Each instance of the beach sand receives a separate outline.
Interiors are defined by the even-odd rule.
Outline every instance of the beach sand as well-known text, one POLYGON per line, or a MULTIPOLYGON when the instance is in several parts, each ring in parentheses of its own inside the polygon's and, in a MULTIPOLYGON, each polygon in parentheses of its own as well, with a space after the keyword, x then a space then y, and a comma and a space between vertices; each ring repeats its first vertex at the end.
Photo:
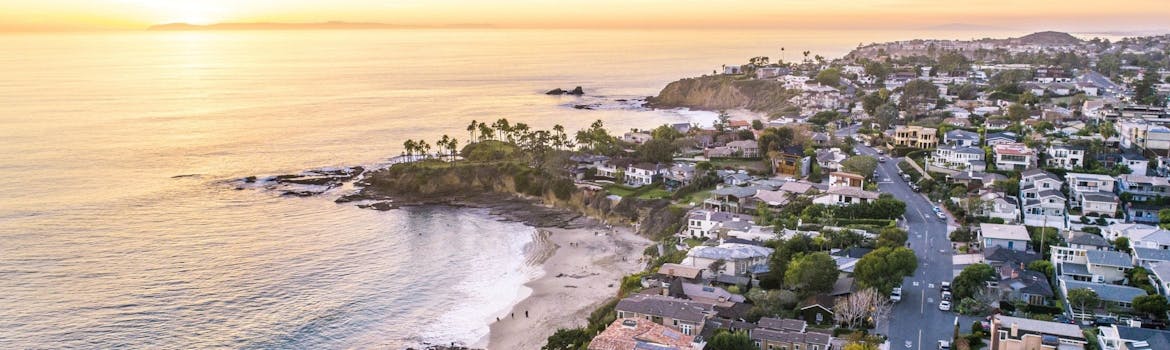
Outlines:
POLYGON ((557 329, 586 326, 586 319, 590 313, 617 293, 621 277, 641 271, 645 264, 639 260, 644 250, 651 242, 634 234, 630 228, 616 227, 612 230, 602 227, 576 229, 540 228, 531 263, 541 265, 545 272, 543 276, 526 284, 533 291, 530 295, 515 305, 511 312, 500 316, 500 321, 491 324, 488 339, 480 341, 477 346, 489 349, 539 349, 557 329))

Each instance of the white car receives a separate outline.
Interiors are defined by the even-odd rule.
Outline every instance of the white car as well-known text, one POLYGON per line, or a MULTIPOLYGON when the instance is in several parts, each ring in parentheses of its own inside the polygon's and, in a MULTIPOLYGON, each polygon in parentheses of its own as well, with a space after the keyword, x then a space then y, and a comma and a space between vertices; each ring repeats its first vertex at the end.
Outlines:
POLYGON ((901 298, 902 292, 902 288, 900 287, 896 287, 898 288, 894 288, 889 299, 893 302, 899 302, 901 298))
POLYGON ((938 343, 938 349, 941 350, 950 350, 951 348, 950 343, 947 341, 939 340, 938 343))
POLYGON ((939 306, 939 310, 944 311, 950 311, 951 307, 951 302, 949 301, 940 301, 939 306))

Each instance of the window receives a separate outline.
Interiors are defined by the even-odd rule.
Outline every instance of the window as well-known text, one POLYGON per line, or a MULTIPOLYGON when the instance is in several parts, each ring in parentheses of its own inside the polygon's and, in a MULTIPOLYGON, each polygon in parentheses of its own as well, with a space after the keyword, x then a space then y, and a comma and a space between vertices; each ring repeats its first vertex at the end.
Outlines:
POLYGON ((1007 338, 1008 332, 1006 331, 999 331, 999 339, 1002 340, 1006 340, 1007 338))
POLYGON ((692 335, 692 325, 684 323, 684 324, 679 325, 680 330, 683 334, 688 335, 692 335))

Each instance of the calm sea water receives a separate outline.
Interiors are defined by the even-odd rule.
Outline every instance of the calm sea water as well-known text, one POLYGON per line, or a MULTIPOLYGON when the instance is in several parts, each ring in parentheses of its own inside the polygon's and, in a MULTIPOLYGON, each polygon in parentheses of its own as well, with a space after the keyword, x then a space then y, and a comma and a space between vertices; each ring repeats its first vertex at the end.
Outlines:
POLYGON ((288 173, 321 166, 375 164, 400 152, 404 138, 435 139, 444 132, 465 141, 467 121, 503 118, 544 128, 558 122, 573 131, 601 118, 616 131, 671 122, 709 120, 709 114, 637 110, 611 105, 600 110, 576 110, 570 106, 653 94, 668 82, 760 55, 797 59, 801 50, 837 57, 861 42, 894 40, 925 36, 968 38, 986 34, 857 32, 499 31, 369 31, 47 34, 0 35, 0 205, 0 348, 340 348, 397 347, 424 341, 476 341, 487 333, 487 323, 529 292, 521 285, 540 271, 524 263, 524 250, 534 230, 519 224, 498 222, 477 211, 438 208, 377 212, 332 203, 332 197, 287 199, 265 191, 235 191, 223 181, 250 175, 288 173), (593 96, 585 99, 544 96, 544 90, 582 85, 593 96))

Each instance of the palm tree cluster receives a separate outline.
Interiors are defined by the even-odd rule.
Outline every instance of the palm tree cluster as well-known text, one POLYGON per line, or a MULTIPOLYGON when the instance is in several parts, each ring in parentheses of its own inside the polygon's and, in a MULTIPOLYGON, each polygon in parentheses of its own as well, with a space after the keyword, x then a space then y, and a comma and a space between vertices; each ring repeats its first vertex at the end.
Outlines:
POLYGON ((424 140, 415 140, 409 139, 403 142, 404 150, 404 155, 412 159, 417 156, 424 158, 430 158, 433 156, 448 157, 453 160, 458 146, 458 140, 450 137, 444 134, 441 139, 435 141, 434 145, 438 148, 437 152, 433 154, 431 152, 433 146, 424 140))
POLYGON ((569 139, 564 127, 558 124, 553 127, 551 131, 547 130, 533 130, 527 123, 511 123, 504 117, 490 124, 472 120, 466 129, 469 133, 469 137, 473 140, 484 141, 492 140, 506 142, 528 150, 535 148, 549 148, 561 150, 574 148, 575 144, 569 139))

